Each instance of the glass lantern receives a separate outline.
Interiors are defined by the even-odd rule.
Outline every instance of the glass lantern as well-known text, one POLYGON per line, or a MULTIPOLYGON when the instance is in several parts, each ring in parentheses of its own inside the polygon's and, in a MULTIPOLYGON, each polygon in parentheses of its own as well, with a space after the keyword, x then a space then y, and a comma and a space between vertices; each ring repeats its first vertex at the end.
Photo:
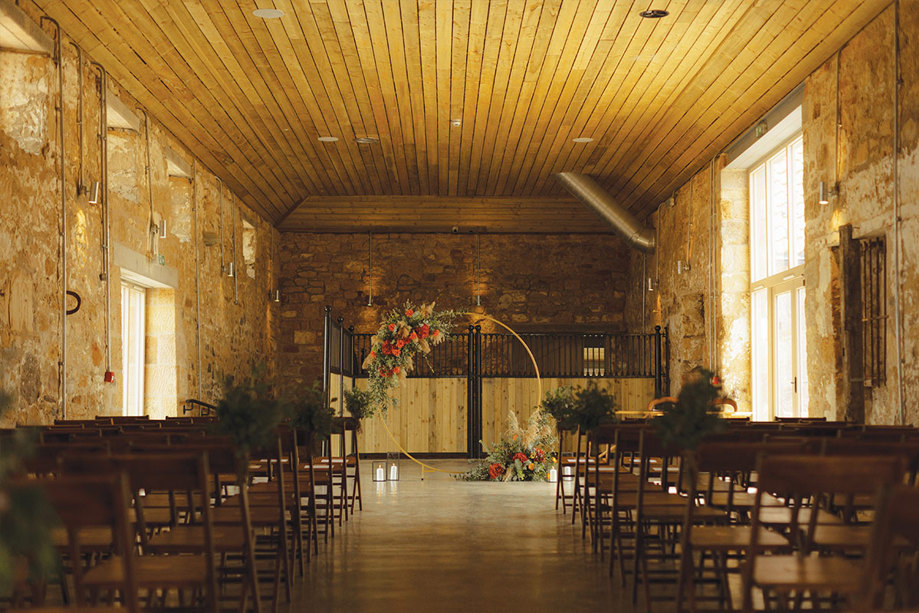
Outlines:
POLYGON ((384 460, 375 460, 371 462, 372 472, 372 480, 375 482, 385 482, 387 479, 387 462, 384 460))
POLYGON ((548 474, 548 481, 551 483, 556 483, 558 480, 558 472, 557 468, 554 467, 549 469, 548 474))
POLYGON ((400 460, 401 452, 388 452, 386 462, 386 475, 389 481, 399 481, 400 473, 400 460))

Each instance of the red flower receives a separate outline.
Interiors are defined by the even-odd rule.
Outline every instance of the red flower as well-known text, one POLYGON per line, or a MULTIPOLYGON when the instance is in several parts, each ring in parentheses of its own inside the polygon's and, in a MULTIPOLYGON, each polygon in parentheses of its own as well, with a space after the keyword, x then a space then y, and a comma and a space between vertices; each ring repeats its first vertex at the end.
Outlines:
POLYGON ((429 328, 428 324, 423 324, 419 329, 419 337, 423 339, 427 337, 429 334, 429 328))
POLYGON ((419 338, 418 337, 417 333, 413 331, 409 336, 409 340, 414 341, 415 341, 419 338))
POLYGON ((405 345, 405 341, 401 339, 396 342, 396 346, 399 350, 400 349, 405 345))
POLYGON ((412 317, 414 313, 415 312, 411 309, 407 309, 405 312, 406 316, 408 317, 412 317))
POLYGON ((434 329, 432 333, 431 334, 432 337, 436 337, 438 336, 440 331, 438 329, 434 329))
POLYGON ((396 324, 394 323, 390 323, 388 327, 389 331, 394 331, 396 327, 396 324))
POLYGON ((389 376, 385 369, 380 369, 380 376, 385 377, 389 376))
POLYGON ((371 351, 369 354, 369 358, 372 359, 376 358, 377 355, 375 351, 371 351))
POLYGON ((383 354, 390 354, 392 350, 389 341, 386 341, 382 346, 381 350, 383 354))
POLYGON ((712 377, 711 383, 713 386, 717 386, 721 385, 721 383, 720 378, 716 375, 712 377))
POLYGON ((400 367, 396 366, 391 370, 392 374, 399 374, 400 372, 400 367))
POLYGON ((391 350, 391 354, 394 356, 398 357, 400 355, 401 351, 400 349, 396 348, 391 350))
POLYGON ((534 450, 535 455, 535 459, 540 463, 544 461, 545 457, 545 451, 538 447, 534 450))
POLYGON ((516 452, 512 459, 514 460, 518 460, 522 463, 520 464, 526 465, 529 459, 528 459, 526 455, 520 452, 516 452))
POLYGON ((492 480, 496 480, 506 472, 504 466, 498 463, 492 463, 489 467, 489 475, 492 480))

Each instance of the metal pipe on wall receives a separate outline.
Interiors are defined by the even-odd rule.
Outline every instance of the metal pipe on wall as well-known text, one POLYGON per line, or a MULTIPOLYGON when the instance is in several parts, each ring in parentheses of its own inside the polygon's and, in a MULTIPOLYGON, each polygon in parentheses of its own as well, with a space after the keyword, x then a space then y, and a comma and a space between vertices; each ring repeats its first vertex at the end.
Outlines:
POLYGON ((79 142, 78 153, 78 178, 76 192, 77 197, 78 197, 88 192, 85 183, 84 156, 84 146, 85 142, 84 129, 84 84, 82 48, 71 40, 70 44, 75 48, 77 54, 78 98, 77 123, 79 128, 78 135, 79 142))
POLYGON ((225 271, 224 254, 223 223, 222 219, 223 205, 223 181, 218 177, 214 177, 219 184, 218 205, 218 230, 219 238, 220 270, 220 274, 223 275, 225 271))
POLYGON ((62 54, 63 50, 61 26, 52 18, 43 16, 40 20, 49 22, 55 26, 55 60, 58 84, 58 115, 60 170, 60 196, 61 200, 59 240, 59 251, 61 274, 60 350, 59 373, 59 390, 61 415, 62 419, 67 419, 67 393, 66 378, 67 356, 67 303, 68 293, 67 242, 66 161, 64 109, 63 71, 62 54))
POLYGON ((149 117, 147 113, 144 109, 138 109, 144 115, 145 145, 145 151, 146 163, 145 170, 148 189, 149 209, 147 232, 151 252, 155 258, 157 254, 157 240, 158 232, 154 232, 154 206, 150 144, 150 128, 149 117))
POLYGON ((239 213, 238 206, 234 197, 232 201, 234 206, 232 219, 233 227, 232 239, 233 241, 233 261, 232 265, 234 288, 234 304, 239 304, 238 295, 238 280, 239 272, 237 260, 237 234, 236 230, 238 213, 239 213))
POLYGON ((92 66, 97 70, 100 76, 100 150, 100 162, 102 190, 101 201, 103 239, 102 243, 103 257, 103 271, 99 278, 105 282, 105 322, 106 372, 111 372, 111 294, 110 271, 110 230, 108 184, 108 156, 107 135, 108 131, 107 112, 107 70, 96 62, 92 62, 92 66))
POLYGON ((900 1, 896 0, 894 4, 894 21, 895 25, 894 40, 894 97, 893 114, 894 118, 893 135, 893 204, 894 226, 894 308, 897 374, 898 383, 897 388, 898 420, 901 425, 905 424, 906 418, 903 397, 904 388, 903 379, 901 291, 900 266, 901 238, 901 221, 899 195, 899 113, 900 91, 900 1))
POLYGON ((199 400, 203 400, 202 389, 202 368, 201 349, 200 302, 199 259, 199 242, 201 238, 199 231, 197 185, 197 174, 196 159, 193 159, 192 170, 192 196, 194 216, 194 245, 195 269, 196 325, 197 351, 197 396, 199 400))

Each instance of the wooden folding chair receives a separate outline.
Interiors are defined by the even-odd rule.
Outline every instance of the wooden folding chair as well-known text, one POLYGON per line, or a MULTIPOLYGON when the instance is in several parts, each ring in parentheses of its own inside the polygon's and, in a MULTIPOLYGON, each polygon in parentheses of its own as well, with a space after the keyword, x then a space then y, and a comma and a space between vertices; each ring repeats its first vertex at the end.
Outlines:
MULTIPOLYGON (((699 602, 714 602, 717 611, 732 608, 732 597, 728 581, 729 573, 738 570, 730 564, 743 555, 751 539, 749 517, 755 503, 755 496, 748 493, 748 487, 753 484, 750 476, 760 455, 771 453, 801 453, 805 446, 800 443, 768 443, 749 441, 726 442, 730 434, 710 442, 706 440, 693 453, 685 455, 687 492, 685 513, 680 540, 680 569, 677 592, 677 609, 683 611, 688 598, 691 611, 695 612, 699 602), (723 515, 713 522, 697 513, 697 505, 700 501, 708 507, 719 510, 723 515), (713 565, 713 575, 707 579, 705 565, 707 558, 713 565), (704 593, 705 586, 714 586, 716 594, 704 593)), ((787 539, 777 532, 764 529, 759 539, 761 546, 772 551, 789 551, 791 546, 787 539)))
POLYGON ((863 613, 884 610, 919 610, 919 584, 915 580, 917 573, 917 553, 919 549, 919 489, 905 485, 883 486, 878 494, 872 535, 860 592, 855 598, 854 613, 863 613))
MULTIPOLYGON (((123 470, 128 478, 134 499, 136 529, 143 555, 137 557, 135 563, 138 585, 148 591, 148 599, 152 601, 156 594, 160 594, 160 606, 166 606, 169 590, 176 590, 179 603, 184 604, 184 594, 191 593, 203 610, 216 612, 218 608, 218 597, 213 529, 208 493, 210 478, 206 453, 145 453, 104 457, 92 456, 69 458, 67 464, 68 471, 87 473, 118 469, 123 470), (169 492, 171 496, 185 495, 188 502, 187 512, 188 522, 200 524, 203 534, 203 542, 197 547, 187 549, 180 555, 152 555, 149 548, 150 540, 153 530, 147 523, 144 500, 148 492, 169 492)), ((111 558, 86 570, 81 579, 87 589, 110 590, 122 580, 118 558, 111 558)))
POLYGON ((71 476, 14 481, 11 488, 40 488, 56 511, 68 536, 66 547, 67 556, 72 567, 74 584, 72 606, 30 608, 31 613, 57 613, 122 611, 129 613, 137 613, 140 609, 138 597, 138 571, 133 532, 129 519, 129 488, 126 475, 119 473, 71 476), (82 560, 84 556, 82 536, 86 531, 106 530, 113 539, 113 564, 118 566, 117 581, 109 585, 108 607, 96 605, 86 582, 82 560), (113 607, 116 592, 121 607, 113 607))
POLYGON ((806 596, 814 608, 820 607, 822 595, 828 595, 831 603, 841 603, 858 592, 861 567, 850 559, 841 556, 817 555, 813 550, 813 541, 821 511, 825 511, 832 495, 872 495, 881 485, 898 483, 903 478, 904 462, 900 457, 857 456, 769 455, 761 458, 758 469, 758 485, 746 561, 742 568, 743 612, 752 613, 754 605, 754 588, 762 591, 766 603, 773 599, 783 607, 800 608, 806 596), (767 493, 789 501, 790 522, 786 526, 788 538, 797 548, 792 555, 770 555, 761 540, 764 512, 770 510, 762 503, 767 493))

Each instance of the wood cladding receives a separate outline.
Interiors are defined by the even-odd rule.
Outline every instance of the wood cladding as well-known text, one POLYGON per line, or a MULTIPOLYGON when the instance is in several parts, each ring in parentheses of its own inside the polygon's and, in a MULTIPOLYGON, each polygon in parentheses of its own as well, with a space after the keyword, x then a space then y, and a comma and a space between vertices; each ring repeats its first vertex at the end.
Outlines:
MULTIPOLYGON (((454 378, 406 379, 396 388, 396 396, 400 402, 399 408, 389 410, 385 417, 378 416, 364 421, 359 441, 361 453, 380 453, 398 450, 379 422, 382 418, 402 446, 410 452, 429 453, 465 453, 467 424, 466 401, 466 377, 454 378)), ((508 429, 508 414, 514 410, 521 425, 525 425, 539 398, 536 380, 531 378, 526 379, 497 378, 483 380, 483 440, 490 446, 508 429)), ((654 379, 594 379, 600 386, 611 390, 623 410, 644 410, 654 393, 654 379)), ((543 393, 560 385, 586 385, 586 379, 566 379, 544 378, 542 382, 543 393)), ((332 374, 332 397, 339 396, 338 377, 332 374)), ((366 390, 367 379, 356 379, 356 386, 366 390)), ((345 378, 345 386, 350 385, 351 379, 345 378)))
POLYGON ((599 217, 568 200, 550 175, 561 170, 590 173, 639 216, 650 211, 890 3, 878 0, 684 0, 666 3, 671 15, 656 21, 638 17, 645 5, 630 0, 331 0, 327 2, 272 1, 285 15, 278 21, 253 17, 257 2, 128 0, 102 3, 85 0, 27 0, 55 18, 92 58, 102 63, 125 88, 252 208, 286 229, 318 231, 441 231, 454 225, 474 225, 493 231, 607 231, 599 217), (378 142, 362 146, 355 137, 378 136, 378 142), (589 144, 571 142, 581 135, 594 138, 589 144), (320 136, 337 136, 338 142, 318 142, 320 136), (406 196, 436 198, 383 199, 406 196))

